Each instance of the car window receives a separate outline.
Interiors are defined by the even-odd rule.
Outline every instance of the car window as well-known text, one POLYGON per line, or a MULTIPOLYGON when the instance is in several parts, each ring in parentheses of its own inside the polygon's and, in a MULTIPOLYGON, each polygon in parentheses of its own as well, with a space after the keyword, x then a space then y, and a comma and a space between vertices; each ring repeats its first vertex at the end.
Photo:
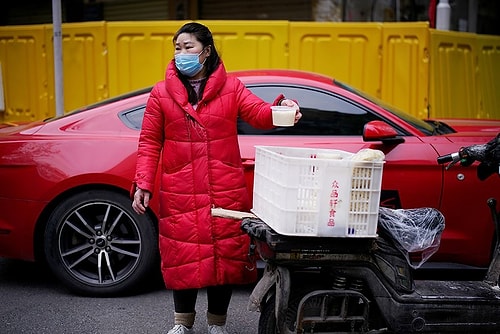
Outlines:
POLYGON ((238 125, 238 134, 245 134, 299 135, 362 135, 364 125, 370 121, 380 119, 360 106, 346 99, 327 92, 321 91, 311 88, 305 87, 283 86, 268 86, 247 86, 252 92, 266 101, 272 102, 281 92, 288 98, 298 101, 301 109, 302 117, 300 121, 294 127, 285 127, 268 130, 259 130, 252 127, 243 120, 239 118, 238 125))
POLYGON ((382 100, 378 99, 339 81, 335 80, 335 84, 361 97, 374 103, 400 118, 409 123, 414 127, 418 129, 423 133, 427 135, 452 133, 456 132, 452 128, 442 124, 432 122, 426 122, 411 115, 411 114, 401 111, 390 105, 382 100))
MULTIPOLYGON (((264 100, 269 102, 274 101, 277 96, 282 93, 288 98, 294 99, 299 102, 303 116, 300 121, 294 127, 281 127, 272 129, 264 130, 254 128, 240 118, 238 121, 238 133, 245 135, 335 135, 353 135, 358 136, 362 135, 364 125, 368 122, 374 120, 379 120, 380 118, 357 104, 342 97, 323 91, 308 87, 301 87, 281 85, 279 86, 265 85, 253 86, 249 85, 248 87, 251 91, 264 100)), ((119 114, 120 118, 125 125, 132 129, 139 130, 141 129, 145 109, 145 105, 133 109, 124 111, 119 114)))
POLYGON ((120 113, 119 112, 119 117, 124 124, 128 127, 132 129, 139 130, 142 128, 142 123, 144 115, 145 109, 145 105, 133 109, 124 111, 120 113))

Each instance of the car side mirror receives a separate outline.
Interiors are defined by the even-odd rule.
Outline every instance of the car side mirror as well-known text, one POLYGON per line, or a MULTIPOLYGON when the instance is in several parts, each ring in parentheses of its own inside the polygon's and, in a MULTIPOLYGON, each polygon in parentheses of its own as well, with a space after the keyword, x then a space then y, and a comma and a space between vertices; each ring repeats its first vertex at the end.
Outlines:
POLYGON ((399 136, 395 129, 390 125, 383 121, 375 120, 376 121, 371 121, 365 124, 363 130, 363 141, 381 141, 384 143, 399 143, 404 142, 403 138, 399 136))

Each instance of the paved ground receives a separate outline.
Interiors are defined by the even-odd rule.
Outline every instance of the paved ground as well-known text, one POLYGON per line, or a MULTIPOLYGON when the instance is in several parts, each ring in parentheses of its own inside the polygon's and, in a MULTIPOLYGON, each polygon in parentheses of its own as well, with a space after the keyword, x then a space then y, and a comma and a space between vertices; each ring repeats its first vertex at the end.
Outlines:
MULTIPOLYGON (((44 268, 32 263, 9 260, 0 258, 0 333, 5 334, 35 333, 40 334, 67 334, 94 333, 121 334, 126 333, 149 334, 166 333, 172 325, 173 305, 171 292, 160 286, 153 287, 148 292, 135 296, 112 298, 88 298, 76 296, 69 293, 44 268)), ((245 309, 252 286, 236 290, 233 296, 227 328, 230 334, 257 334, 258 313, 250 312, 245 309)), ((198 315, 196 323, 197 334, 206 333, 205 328, 206 296, 203 290, 199 296, 197 309, 198 315)))

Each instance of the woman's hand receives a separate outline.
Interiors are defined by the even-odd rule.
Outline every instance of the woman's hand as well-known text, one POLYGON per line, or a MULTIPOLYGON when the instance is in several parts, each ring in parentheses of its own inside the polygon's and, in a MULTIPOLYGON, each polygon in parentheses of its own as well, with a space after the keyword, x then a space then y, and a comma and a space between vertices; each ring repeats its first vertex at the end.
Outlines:
POLYGON ((283 99, 280 104, 282 106, 286 106, 294 108, 296 110, 294 123, 297 123, 300 119, 302 116, 301 111, 300 113, 300 108, 296 102, 290 99, 283 99))
POLYGON ((137 188, 134 194, 133 202, 132 203, 132 207, 136 213, 140 214, 144 214, 146 210, 146 209, 149 205, 149 201, 151 197, 151 193, 148 191, 137 188))

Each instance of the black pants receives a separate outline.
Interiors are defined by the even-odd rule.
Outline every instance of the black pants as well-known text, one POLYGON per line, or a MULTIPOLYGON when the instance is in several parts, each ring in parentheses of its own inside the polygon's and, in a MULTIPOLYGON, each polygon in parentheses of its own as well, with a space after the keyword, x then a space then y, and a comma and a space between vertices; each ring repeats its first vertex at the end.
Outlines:
MULTIPOLYGON (((211 314, 220 315, 226 315, 232 294, 232 286, 228 285, 223 285, 219 286, 215 286, 207 287, 208 310, 211 314)), ((186 289, 184 290, 173 290, 175 312, 180 313, 191 313, 195 312, 195 307, 198 293, 198 289, 186 289)))

